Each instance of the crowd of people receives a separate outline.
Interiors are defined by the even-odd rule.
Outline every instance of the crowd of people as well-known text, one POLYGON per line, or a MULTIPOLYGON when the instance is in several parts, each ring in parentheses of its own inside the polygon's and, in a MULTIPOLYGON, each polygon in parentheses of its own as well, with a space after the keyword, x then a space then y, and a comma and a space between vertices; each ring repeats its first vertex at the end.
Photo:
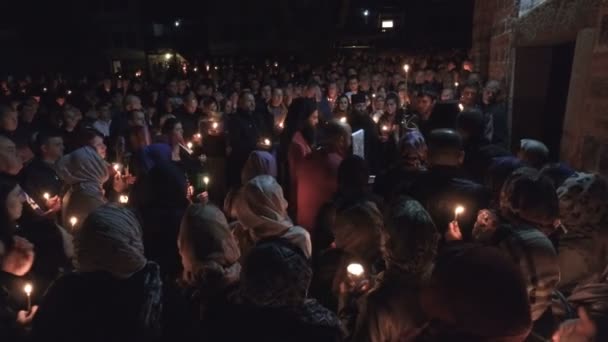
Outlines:
POLYGON ((550 159, 550 150, 540 141, 525 138, 518 144, 510 144, 504 86, 499 80, 483 80, 469 59, 460 54, 410 55, 351 53, 318 65, 290 59, 253 64, 236 59, 219 65, 183 65, 179 70, 150 77, 141 71, 74 78, 58 76, 8 78, 0 82, 0 334, 3 341, 173 341, 195 338, 206 341, 605 341, 608 337, 608 181, 602 176, 550 159))

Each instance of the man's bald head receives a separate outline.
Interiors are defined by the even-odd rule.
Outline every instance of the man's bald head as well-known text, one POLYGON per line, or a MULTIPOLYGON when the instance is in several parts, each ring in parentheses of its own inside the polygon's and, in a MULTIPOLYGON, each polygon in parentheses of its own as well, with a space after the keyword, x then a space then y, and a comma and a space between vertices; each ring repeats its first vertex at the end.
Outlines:
POLYGON ((433 165, 454 166, 458 166, 462 164, 464 158, 463 141, 459 133, 451 129, 436 129, 431 132, 427 138, 429 162, 433 165))
POLYGON ((4 136, 0 135, 0 173, 8 174, 14 176, 15 176, 22 170, 23 164, 17 153, 16 145, 13 141, 8 138, 4 136))

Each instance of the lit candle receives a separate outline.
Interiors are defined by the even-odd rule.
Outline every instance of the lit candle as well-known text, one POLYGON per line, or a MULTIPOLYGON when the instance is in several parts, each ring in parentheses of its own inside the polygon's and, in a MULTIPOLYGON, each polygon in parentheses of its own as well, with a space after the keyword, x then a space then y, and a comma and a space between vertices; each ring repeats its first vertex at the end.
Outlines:
POLYGON ((67 92, 68 95, 71 95, 72 93, 71 89, 70 91, 69 89, 67 92))
POLYGON ((219 126, 220 125, 216 122, 213 122, 212 127, 214 130, 218 128, 219 126))
POLYGON ((376 96, 376 94, 374 93, 372 93, 372 98, 375 98, 376 96))
POLYGON ((118 163, 114 163, 113 165, 113 169, 117 172, 119 172, 121 168, 121 165, 118 163))
POLYGON ((390 128, 386 125, 383 125, 382 127, 382 131, 388 131, 389 129, 390 128))
POLYGON ((271 144, 271 143, 270 139, 266 138, 263 140, 263 144, 266 146, 270 146, 271 144))
POLYGON ((206 71, 209 72, 210 68, 210 67, 207 63, 206 67, 206 71))
POLYGON ((43 196, 44 199, 48 201, 50 198, 50 194, 48 193, 44 193, 43 196))
POLYGON ((208 185, 210 181, 210 178, 208 176, 204 176, 203 178, 203 182, 205 185, 205 191, 209 190, 208 189, 208 185))
POLYGON ((346 117, 342 117, 339 119, 340 123, 347 123, 347 119, 346 117))
POLYGON ((457 206, 454 211, 454 221, 456 221, 458 220, 458 216, 462 214, 464 211, 465 210, 463 206, 457 206))
POLYGON ((69 221, 70 221, 71 226, 74 227, 76 227, 74 226, 78 223, 78 219, 74 216, 72 216, 69 221))
POLYGON ((459 82, 454 82, 454 87, 457 88, 459 87, 459 82))
POLYGON ((279 123, 278 127, 282 129, 284 128, 284 123, 282 122, 280 123, 279 123))
POLYGON ((410 71, 409 70, 410 66, 407 64, 406 63, 403 67, 404 70, 406 74, 410 71))
POLYGON ((188 142, 187 145, 188 149, 192 149, 193 147, 193 143, 192 142, 188 142))
POLYGON ((202 135, 200 133, 196 133, 194 136, 195 139, 201 139, 202 135))
POLYGON ((47 93, 45 92, 47 92, 47 88, 45 86, 43 89, 43 92, 47 93))
POLYGON ((197 72, 198 70, 197 66, 196 68, 195 66, 193 69, 194 72, 197 72))
POLYGON ((214 69, 217 70, 218 70, 218 66, 214 66, 214 69))
POLYGON ((125 195, 121 195, 119 198, 119 202, 122 204, 127 204, 129 201, 129 197, 125 195))
POLYGON ((278 62, 275 62, 274 65, 275 68, 279 67, 278 66, 278 62))
POLYGON ((352 263, 348 265, 347 268, 348 275, 353 277, 358 278, 362 276, 365 272, 363 267, 361 264, 357 263, 352 263))
POLYGON ((31 310, 31 295, 33 288, 31 284, 30 283, 26 283, 24 287, 24 292, 26 293, 27 299, 27 311, 30 312, 31 310))
POLYGON ((458 107, 460 111, 461 112, 465 110, 463 109, 465 109, 463 104, 459 104, 458 107))

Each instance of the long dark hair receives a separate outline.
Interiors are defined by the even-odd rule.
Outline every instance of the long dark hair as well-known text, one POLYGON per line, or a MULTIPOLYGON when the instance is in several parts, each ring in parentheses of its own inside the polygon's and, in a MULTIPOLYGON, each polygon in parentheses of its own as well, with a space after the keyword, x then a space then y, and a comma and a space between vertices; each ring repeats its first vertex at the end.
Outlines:
POLYGON ((317 109, 317 105, 314 99, 306 98, 298 98, 293 100, 293 101, 289 107, 285 122, 285 128, 281 137, 281 158, 286 157, 287 151, 290 143, 296 133, 300 131, 311 146, 314 142, 314 131, 311 130, 308 124, 308 119, 317 109))

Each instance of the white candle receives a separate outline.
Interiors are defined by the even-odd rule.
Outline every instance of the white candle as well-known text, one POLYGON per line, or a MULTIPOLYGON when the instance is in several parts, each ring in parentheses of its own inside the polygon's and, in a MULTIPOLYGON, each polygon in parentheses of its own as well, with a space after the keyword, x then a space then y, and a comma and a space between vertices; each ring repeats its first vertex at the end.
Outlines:
POLYGON ((204 176, 203 178, 203 182, 205 185, 205 191, 209 190, 208 189, 208 185, 210 181, 210 178, 208 176, 204 176))
POLYGON ((48 193, 44 193, 43 196, 44 199, 48 201, 50 198, 50 194, 48 193))
POLYGON ((348 274, 353 276, 356 277, 361 277, 364 273, 365 272, 363 267, 361 264, 357 263, 352 263, 347 266, 347 270, 348 274))
POLYGON ((458 107, 460 111, 461 112, 465 110, 463 109, 465 109, 463 104, 459 104, 458 107))
POLYGON ((73 227, 78 223, 78 219, 74 216, 72 216, 69 221, 70 221, 71 226, 73 227))
POLYGON ((27 311, 30 312, 31 310, 31 295, 33 288, 31 284, 30 283, 26 283, 24 287, 24 292, 26 293, 27 299, 27 311))
POLYGON ((462 214, 465 210, 466 209, 462 206, 457 206, 454 211, 455 216, 454 217, 454 221, 456 221, 458 220, 458 216, 462 214))
POLYGON ((187 145, 188 149, 192 149, 193 147, 193 146, 192 142, 188 142, 187 145))

